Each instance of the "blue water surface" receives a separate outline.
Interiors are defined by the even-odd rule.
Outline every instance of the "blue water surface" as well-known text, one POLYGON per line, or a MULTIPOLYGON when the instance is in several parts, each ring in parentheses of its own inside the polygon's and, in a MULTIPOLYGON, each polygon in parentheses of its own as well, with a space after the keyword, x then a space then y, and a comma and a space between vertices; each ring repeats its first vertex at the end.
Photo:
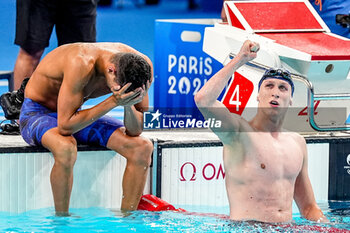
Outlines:
POLYGON ((253 222, 237 222, 227 219, 227 207, 194 207, 185 206, 190 213, 183 213, 168 211, 159 212, 137 211, 124 213, 119 210, 114 210, 102 208, 87 208, 71 209, 72 216, 66 217, 55 217, 53 208, 48 208, 33 210, 18 214, 0 212, 0 232, 192 232, 298 232, 350 232, 350 202, 330 202, 328 203, 319 203, 319 205, 331 223, 327 224, 320 224, 312 222, 302 218, 299 213, 293 213, 293 222, 288 224, 272 224, 253 222))

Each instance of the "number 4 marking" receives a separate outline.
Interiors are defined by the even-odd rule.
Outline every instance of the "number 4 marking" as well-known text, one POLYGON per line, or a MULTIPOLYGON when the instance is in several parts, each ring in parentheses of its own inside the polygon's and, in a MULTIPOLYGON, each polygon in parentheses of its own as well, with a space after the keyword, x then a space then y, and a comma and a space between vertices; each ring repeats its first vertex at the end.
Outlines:
MULTIPOLYGON (((316 112, 318 106, 320 102, 320 100, 316 100, 318 101, 314 101, 314 115, 317 115, 318 112, 316 112)), ((298 114, 298 116, 307 115, 307 107, 305 107, 305 108, 301 110, 298 114)))
POLYGON ((236 111, 239 111, 239 107, 241 104, 241 102, 239 100, 239 85, 236 85, 236 86, 233 92, 229 101, 229 104, 232 105, 236 105, 236 111), (234 97, 236 96, 236 98, 234 101, 234 97))

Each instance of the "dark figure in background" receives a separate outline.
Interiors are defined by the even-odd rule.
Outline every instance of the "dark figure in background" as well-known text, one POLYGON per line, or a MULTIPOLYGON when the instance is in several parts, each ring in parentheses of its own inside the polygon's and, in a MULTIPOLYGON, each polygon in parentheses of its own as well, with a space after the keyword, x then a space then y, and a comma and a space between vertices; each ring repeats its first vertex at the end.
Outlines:
MULTIPOLYGON (((19 89, 19 91, 10 92, 1 96, 1 105, 5 113, 6 119, 18 119, 20 110, 23 100, 24 88, 28 80, 24 81, 25 79, 30 77, 37 66, 45 49, 49 44, 50 37, 54 26, 56 31, 58 46, 69 43, 78 42, 96 42, 96 20, 97 0, 17 0, 16 5, 16 33, 15 42, 20 48, 14 69, 14 81, 13 86, 15 90, 19 89)), ((18 132, 18 126, 14 123, 1 127, 3 131, 18 132)))
POLYGON ((333 34, 334 33, 340 35, 344 37, 350 38, 350 29, 349 25, 348 23, 347 28, 345 24, 341 24, 342 21, 337 22, 337 15, 344 15, 343 19, 345 20, 347 15, 349 20, 350 6, 350 1, 346 0, 314 0, 310 0, 310 2, 314 7, 317 12, 321 17, 327 25, 333 34))
POLYGON ((58 46, 69 43, 80 42, 96 42, 96 16, 97 0, 17 0, 16 36, 15 43, 20 46, 20 50, 17 59, 14 70, 14 89, 17 90, 20 86, 25 77, 30 77, 39 62, 44 50, 49 45, 49 41, 54 25, 56 30, 58 46))

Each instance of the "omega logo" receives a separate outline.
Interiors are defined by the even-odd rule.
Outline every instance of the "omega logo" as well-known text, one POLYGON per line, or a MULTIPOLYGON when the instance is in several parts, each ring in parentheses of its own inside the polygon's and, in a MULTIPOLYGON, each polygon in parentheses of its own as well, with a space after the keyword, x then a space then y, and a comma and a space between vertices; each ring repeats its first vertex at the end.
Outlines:
POLYGON ((346 160, 348 166, 344 166, 344 170, 345 168, 347 172, 350 176, 350 154, 348 154, 346 160))
MULTIPOLYGON (((220 178, 224 179, 225 177, 225 172, 224 172, 222 164, 220 164, 217 168, 214 164, 210 163, 206 163, 201 169, 201 173, 198 173, 206 180, 212 180, 214 179, 219 180, 220 178)), ((186 162, 181 165, 180 172, 180 181, 195 181, 197 178, 197 168, 195 164, 191 162, 186 162), (184 174, 184 170, 187 170, 187 174, 191 174, 186 179, 184 174)))

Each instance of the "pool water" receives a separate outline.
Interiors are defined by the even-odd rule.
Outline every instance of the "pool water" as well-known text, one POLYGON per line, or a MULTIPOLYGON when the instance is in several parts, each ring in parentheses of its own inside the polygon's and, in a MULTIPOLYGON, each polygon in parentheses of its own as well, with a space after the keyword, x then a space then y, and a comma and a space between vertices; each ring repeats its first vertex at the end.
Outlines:
POLYGON ((214 207, 179 206, 195 213, 191 214, 167 211, 161 212, 134 211, 127 214, 123 213, 119 210, 113 210, 101 208, 91 208, 71 209, 72 216, 66 217, 55 217, 53 208, 47 208, 29 211, 19 214, 0 212, 0 232, 97 232, 192 232, 298 232, 350 232, 350 202, 331 202, 319 204, 325 214, 330 220, 331 224, 319 224, 308 221, 300 217, 298 213, 293 214, 293 222, 289 224, 278 225, 274 224, 243 222, 236 222, 223 218, 228 212, 228 207, 214 207), (334 231, 335 227, 339 231, 334 231))

